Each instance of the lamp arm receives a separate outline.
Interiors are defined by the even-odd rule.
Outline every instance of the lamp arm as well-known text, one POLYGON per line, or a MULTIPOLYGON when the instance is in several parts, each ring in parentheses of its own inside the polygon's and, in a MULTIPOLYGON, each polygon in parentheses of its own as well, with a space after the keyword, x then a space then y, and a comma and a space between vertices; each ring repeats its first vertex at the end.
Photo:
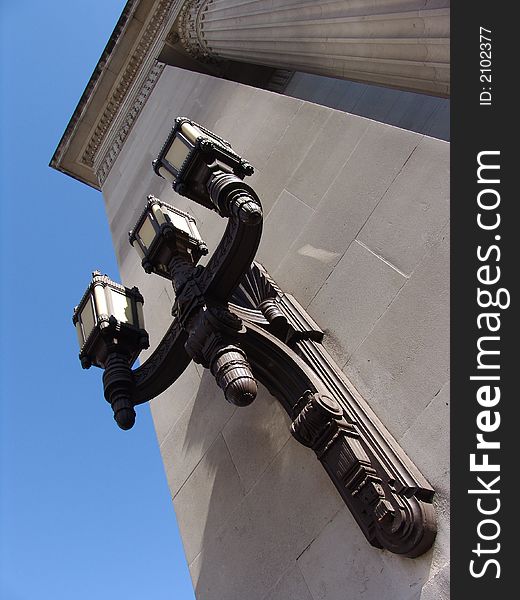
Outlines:
MULTIPOLYGON (((228 300, 251 265, 259 245, 261 237, 263 220, 261 203, 253 189, 236 176, 228 173, 217 172, 212 177, 208 187, 211 199, 220 214, 228 219, 228 224, 221 240, 205 268, 194 270, 193 280, 205 303, 221 305, 226 311, 228 300)), ((136 406, 152 399, 164 391, 177 380, 188 366, 194 356, 185 349, 189 334, 177 315, 159 344, 150 357, 139 367, 132 371, 134 382, 133 402, 136 406)), ((191 291, 194 286, 183 286, 181 293, 189 298, 181 298, 181 304, 192 304, 191 291)), ((225 366, 221 371, 220 381, 225 374, 225 366)))
POLYGON ((106 399, 111 403, 121 428, 130 428, 133 423, 132 406, 146 402, 164 391, 177 380, 192 360, 210 369, 229 402, 238 405, 250 404, 256 394, 256 378, 278 399, 292 420, 291 433, 298 442, 313 450, 369 542, 374 546, 409 557, 419 556, 430 548, 435 538, 436 526, 432 503, 434 491, 322 346, 323 332, 292 296, 283 292, 260 265, 252 262, 260 241, 262 226, 262 208, 255 191, 230 173, 215 172, 208 186, 211 201, 220 215, 228 219, 226 230, 207 266, 186 268, 185 261, 170 262, 171 279, 177 284, 173 322, 152 355, 134 371, 123 369, 120 356, 112 357, 104 378, 106 399))
POLYGON ((174 319, 161 341, 153 352, 143 364, 132 371, 134 386, 132 398, 134 405, 142 404, 154 398, 169 388, 182 374, 188 366, 192 359, 187 353, 184 347, 188 336, 182 329, 178 321, 174 319))
POLYGON ((226 229, 218 246, 208 262, 198 281, 198 285, 203 291, 204 295, 218 302, 227 303, 231 296, 250 267, 253 261, 261 239, 263 220, 262 206, 258 197, 254 190, 235 175, 218 171, 212 177, 208 185, 208 189, 212 201, 220 215, 229 219, 226 229))

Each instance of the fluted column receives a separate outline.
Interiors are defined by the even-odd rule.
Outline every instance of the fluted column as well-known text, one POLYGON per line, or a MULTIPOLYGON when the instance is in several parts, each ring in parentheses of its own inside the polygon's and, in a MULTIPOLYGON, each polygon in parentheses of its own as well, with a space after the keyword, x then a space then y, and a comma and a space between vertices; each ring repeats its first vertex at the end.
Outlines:
POLYGON ((178 27, 181 42, 190 55, 203 60, 223 58, 250 63, 259 64, 443 96, 449 96, 449 0, 188 0, 181 10, 178 27))

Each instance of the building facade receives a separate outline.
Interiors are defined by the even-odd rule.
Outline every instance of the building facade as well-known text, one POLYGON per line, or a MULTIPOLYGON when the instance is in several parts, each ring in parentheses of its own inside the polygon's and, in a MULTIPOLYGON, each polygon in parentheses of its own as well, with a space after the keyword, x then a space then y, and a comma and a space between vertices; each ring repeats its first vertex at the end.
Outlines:
POLYGON ((313 452, 297 443, 290 433, 291 421, 274 396, 262 387, 253 405, 241 408, 227 403, 210 372, 193 363, 169 390, 150 402, 169 486, 196 595, 202 600, 342 600, 353 598, 409 600, 449 598, 449 143, 449 2, 405 0, 347 1, 129 0, 50 164, 102 192, 123 283, 138 286, 145 298, 145 317, 153 348, 168 328, 174 295, 167 281, 145 273, 127 236, 151 194, 193 215, 211 254, 223 235, 225 223, 219 216, 175 193, 151 168, 176 116, 186 116, 228 140, 256 169, 249 181, 263 201, 265 227, 257 258, 283 290, 291 293, 325 332, 324 345, 342 371, 435 490, 437 537, 431 550, 414 559, 370 546, 313 452))

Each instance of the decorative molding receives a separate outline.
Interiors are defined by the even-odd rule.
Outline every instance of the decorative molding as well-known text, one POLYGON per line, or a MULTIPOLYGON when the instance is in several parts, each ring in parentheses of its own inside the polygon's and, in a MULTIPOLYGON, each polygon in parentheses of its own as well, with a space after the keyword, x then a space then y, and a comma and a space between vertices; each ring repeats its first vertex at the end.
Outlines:
POLYGON ((86 87, 61 139, 50 162, 50 166, 59 169, 76 131, 95 91, 99 83, 102 78, 107 65, 121 38, 124 34, 140 1, 141 0, 128 0, 118 21, 86 87))
POLYGON ((304 394, 298 401, 296 406, 303 404, 303 408, 298 412, 291 426, 291 432, 294 438, 302 444, 314 450, 319 458, 329 449, 331 443, 337 438, 339 431, 339 422, 343 416, 343 412, 338 402, 327 396, 315 394, 308 390, 304 394))
POLYGON ((126 113, 121 126, 113 135, 113 140, 109 148, 104 154, 102 159, 96 170, 96 174, 100 187, 104 183, 112 167, 132 128, 154 87, 165 67, 164 63, 155 62, 150 69, 144 82, 137 94, 131 107, 126 113))
POLYGON ((164 66, 157 61, 165 44, 165 38, 172 29, 184 0, 128 0, 120 18, 51 159, 50 166, 99 190, 99 181, 104 183, 125 139, 147 100, 164 66))
MULTIPOLYGON (((262 318, 262 312, 253 310, 249 301, 242 306, 234 304, 247 296, 240 292, 233 295, 230 306, 243 320, 246 332, 241 341, 256 377, 280 402, 292 419, 291 433, 296 440, 313 450, 355 518, 367 539, 374 546, 410 557, 420 556, 430 548, 436 536, 436 521, 432 503, 434 491, 323 347, 321 340, 322 333, 299 303, 290 295, 279 291, 274 301, 286 320, 286 328, 275 327, 262 318)), ((262 277, 266 270, 257 264, 253 264, 254 277, 262 277)), ((250 285, 243 280, 239 288, 250 285)), ((267 275, 266 286, 273 280, 267 275)))
POLYGON ((204 40, 202 23, 205 19, 205 13, 214 1, 212 0, 189 0, 183 4, 179 16, 177 30, 180 41, 185 51, 193 58, 202 62, 215 62, 217 59, 213 56, 204 40))
MULTIPOLYGON (((158 34, 176 0, 161 0, 158 4, 145 29, 121 76, 117 85, 113 90, 102 114, 99 118, 93 133, 87 143, 80 162, 89 167, 93 168, 96 155, 116 116, 136 79, 145 60, 149 53, 150 49, 156 41, 158 34)), ((137 112, 132 122, 136 120, 137 112)), ((140 108, 145 102, 141 102, 140 108)))

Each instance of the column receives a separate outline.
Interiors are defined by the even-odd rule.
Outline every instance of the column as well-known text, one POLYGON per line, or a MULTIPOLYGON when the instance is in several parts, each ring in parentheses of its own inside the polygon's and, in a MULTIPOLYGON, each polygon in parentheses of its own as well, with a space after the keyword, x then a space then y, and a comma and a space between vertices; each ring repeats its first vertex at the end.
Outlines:
POLYGON ((178 22, 178 30, 182 45, 189 54, 201 60, 227 59, 258 64, 442 96, 449 96, 449 0, 188 0, 182 7, 178 22))

